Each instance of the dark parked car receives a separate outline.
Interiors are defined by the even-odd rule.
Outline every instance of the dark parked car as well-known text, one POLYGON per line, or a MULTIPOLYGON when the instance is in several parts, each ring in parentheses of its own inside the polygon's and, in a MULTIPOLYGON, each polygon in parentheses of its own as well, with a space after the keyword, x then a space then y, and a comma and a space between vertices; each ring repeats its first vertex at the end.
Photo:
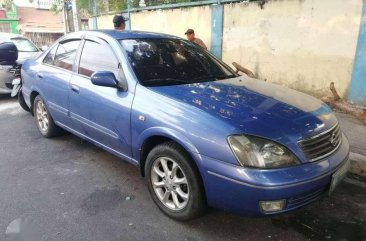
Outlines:
POLYGON ((61 129, 65 129, 137 166, 145 177, 152 198, 162 211, 175 219, 186 220, 200 215, 207 205, 246 215, 258 216, 276 214, 290 211, 311 203, 326 193, 331 193, 344 176, 348 168, 349 144, 330 108, 319 100, 305 94, 280 86, 238 75, 228 66, 208 52, 185 40, 172 36, 154 33, 105 30, 69 34, 58 41, 38 58, 26 61, 22 66, 23 95, 34 116, 40 133, 46 137, 57 135, 61 129))
MULTIPOLYGON (((9 43, 14 43, 18 50, 18 55, 17 64, 22 64, 26 59, 31 58, 35 56, 41 52, 31 41, 24 37, 18 34, 4 33, 0 33, 0 46, 9 43)), ((4 64, 0 63, 0 94, 10 94, 12 90, 12 81, 14 76, 11 70, 14 66, 14 64, 4 64)))

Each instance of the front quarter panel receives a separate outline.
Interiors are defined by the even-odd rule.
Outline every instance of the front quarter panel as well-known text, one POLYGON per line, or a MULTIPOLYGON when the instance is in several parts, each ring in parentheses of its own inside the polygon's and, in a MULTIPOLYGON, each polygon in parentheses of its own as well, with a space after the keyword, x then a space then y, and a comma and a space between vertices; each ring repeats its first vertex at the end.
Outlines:
POLYGON ((227 136, 231 133, 235 133, 234 128, 199 109, 193 106, 183 103, 177 101, 155 92, 150 89, 138 84, 136 90, 131 117, 133 158, 139 160, 141 147, 144 141, 151 136, 164 136, 176 141, 184 147, 188 152, 195 153, 208 153, 218 159, 237 165, 238 163, 231 151, 227 141, 227 136))

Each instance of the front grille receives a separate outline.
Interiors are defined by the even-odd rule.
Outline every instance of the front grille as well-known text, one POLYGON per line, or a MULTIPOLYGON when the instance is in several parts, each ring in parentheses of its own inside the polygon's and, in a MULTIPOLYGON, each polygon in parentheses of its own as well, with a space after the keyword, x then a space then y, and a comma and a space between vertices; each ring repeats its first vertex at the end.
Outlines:
POLYGON ((311 161, 315 161, 326 157, 330 155, 337 150, 341 143, 341 132, 338 124, 333 127, 333 128, 315 136, 305 139, 299 141, 298 143, 304 154, 306 158, 307 158, 311 161))

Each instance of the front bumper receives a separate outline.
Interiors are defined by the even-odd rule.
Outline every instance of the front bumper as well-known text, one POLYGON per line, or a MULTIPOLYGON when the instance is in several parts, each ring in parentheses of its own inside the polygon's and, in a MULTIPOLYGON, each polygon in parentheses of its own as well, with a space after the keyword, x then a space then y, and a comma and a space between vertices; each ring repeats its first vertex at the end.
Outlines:
POLYGON ((200 161, 208 204, 213 207, 218 208, 248 216, 261 216, 266 215, 259 206, 259 201, 269 201, 285 199, 286 203, 285 208, 281 211, 272 214, 287 212, 304 206, 318 199, 324 194, 328 192, 333 174, 348 162, 349 148, 349 144, 347 139, 342 133, 342 144, 336 152, 324 159, 316 162, 302 164, 297 166, 290 167, 272 170, 264 170, 240 167, 207 157, 201 156, 200 161))

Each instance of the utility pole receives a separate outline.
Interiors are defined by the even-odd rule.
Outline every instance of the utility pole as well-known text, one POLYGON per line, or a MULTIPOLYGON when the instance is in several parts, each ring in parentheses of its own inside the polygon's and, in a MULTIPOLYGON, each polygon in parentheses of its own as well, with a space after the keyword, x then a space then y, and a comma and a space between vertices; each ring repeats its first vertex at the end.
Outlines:
POLYGON ((64 34, 67 34, 68 33, 67 24, 66 9, 64 8, 66 8, 65 4, 64 3, 62 7, 63 7, 62 11, 64 26, 64 34))
POLYGON ((131 6, 130 4, 130 0, 127 0, 127 9, 129 21, 126 23, 126 30, 131 30, 131 19, 130 10, 131 6))
POLYGON ((92 2, 93 6, 93 10, 92 23, 92 29, 98 29, 97 17, 98 13, 98 8, 96 0, 93 0, 92 2))
POLYGON ((79 22, 78 13, 76 4, 76 0, 72 0, 72 7, 73 19, 74 27, 74 31, 80 31, 80 27, 79 22))

